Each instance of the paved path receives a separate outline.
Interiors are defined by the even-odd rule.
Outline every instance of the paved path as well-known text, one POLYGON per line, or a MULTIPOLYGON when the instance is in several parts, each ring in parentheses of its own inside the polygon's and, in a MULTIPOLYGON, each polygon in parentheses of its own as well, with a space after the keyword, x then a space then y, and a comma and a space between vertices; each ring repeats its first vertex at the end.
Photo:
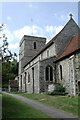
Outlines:
POLYGON ((65 119, 63 118, 68 118, 65 120, 69 120, 69 118, 72 118, 72 120, 79 120, 77 116, 74 116, 68 113, 61 110, 56 109, 52 107, 45 105, 39 102, 37 102, 33 100, 27 98, 19 95, 7 93, 6 92, 2 92, 4 93, 12 96, 18 99, 23 101, 37 109, 40 110, 45 113, 54 118, 62 118, 64 119, 60 119, 63 120, 65 119))

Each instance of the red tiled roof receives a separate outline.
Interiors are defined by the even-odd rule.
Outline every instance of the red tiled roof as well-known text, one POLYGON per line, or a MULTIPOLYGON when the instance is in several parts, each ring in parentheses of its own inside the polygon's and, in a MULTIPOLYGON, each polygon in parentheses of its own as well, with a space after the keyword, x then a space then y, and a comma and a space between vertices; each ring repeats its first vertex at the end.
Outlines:
POLYGON ((78 35, 75 35, 66 48, 59 58, 56 60, 59 60, 68 55, 74 52, 80 48, 80 33, 76 34, 78 35))

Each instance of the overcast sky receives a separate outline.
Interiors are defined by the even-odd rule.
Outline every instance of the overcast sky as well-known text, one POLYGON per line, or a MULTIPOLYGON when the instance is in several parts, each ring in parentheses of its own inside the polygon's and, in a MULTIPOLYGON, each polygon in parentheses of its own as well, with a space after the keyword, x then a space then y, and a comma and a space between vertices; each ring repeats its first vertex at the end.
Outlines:
POLYGON ((8 38, 9 45, 9 49, 12 51, 16 52, 18 55, 19 51, 19 43, 23 35, 29 35, 40 36, 44 37, 43 36, 47 38, 47 42, 56 34, 62 29, 64 25, 68 22, 69 18, 69 14, 72 13, 73 15, 74 20, 78 23, 78 2, 29 2, 3 2, 2 5, 2 23, 6 24, 6 26, 4 30, 5 33, 8 38))

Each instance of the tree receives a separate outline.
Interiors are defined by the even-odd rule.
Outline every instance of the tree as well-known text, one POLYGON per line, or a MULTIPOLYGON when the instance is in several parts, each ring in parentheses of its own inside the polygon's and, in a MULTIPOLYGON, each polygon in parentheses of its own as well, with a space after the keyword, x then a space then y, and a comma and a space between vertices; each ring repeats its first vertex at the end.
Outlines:
POLYGON ((12 60, 16 60, 17 58, 17 54, 15 53, 11 54, 13 53, 9 50, 8 46, 9 44, 7 40, 8 39, 4 33, 3 34, 3 29, 5 25, 3 24, 1 24, 0 27, 0 43, 3 43, 1 44, 0 45, 0 53, 2 57, 2 61, 7 61, 7 62, 12 60))
POLYGON ((18 74, 18 63, 15 59, 14 61, 2 62, 2 86, 4 87, 8 87, 9 81, 10 80, 16 79, 15 78, 18 74))
POLYGON ((17 58, 17 54, 15 53, 11 54, 13 53, 9 50, 8 46, 9 44, 7 40, 8 39, 4 33, 3 34, 3 29, 5 26, 6 25, 2 24, 0 26, 0 54, 2 58, 2 86, 4 87, 8 87, 9 81, 10 80, 14 79, 18 74, 18 65, 17 58))

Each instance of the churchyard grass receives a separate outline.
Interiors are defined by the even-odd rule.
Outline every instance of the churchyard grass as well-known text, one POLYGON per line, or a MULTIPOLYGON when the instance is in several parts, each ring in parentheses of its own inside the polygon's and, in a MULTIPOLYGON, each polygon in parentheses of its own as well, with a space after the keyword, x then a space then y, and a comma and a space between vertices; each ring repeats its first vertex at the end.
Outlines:
POLYGON ((78 117, 78 111, 79 107, 78 102, 78 96, 72 97, 64 96, 56 95, 50 96, 52 95, 47 95, 46 93, 42 94, 34 94, 20 93, 14 93, 28 98, 29 98, 40 102, 44 104, 46 104, 50 106, 55 107, 55 108, 63 110, 70 113, 74 115, 77 115, 78 117))
POLYGON ((2 111, 3 114, 2 115, 3 119, 8 118, 51 118, 51 117, 44 113, 30 106, 24 102, 21 101, 9 95, 3 94, 2 97, 2 102, 3 100, 2 107, 3 108, 2 111))

